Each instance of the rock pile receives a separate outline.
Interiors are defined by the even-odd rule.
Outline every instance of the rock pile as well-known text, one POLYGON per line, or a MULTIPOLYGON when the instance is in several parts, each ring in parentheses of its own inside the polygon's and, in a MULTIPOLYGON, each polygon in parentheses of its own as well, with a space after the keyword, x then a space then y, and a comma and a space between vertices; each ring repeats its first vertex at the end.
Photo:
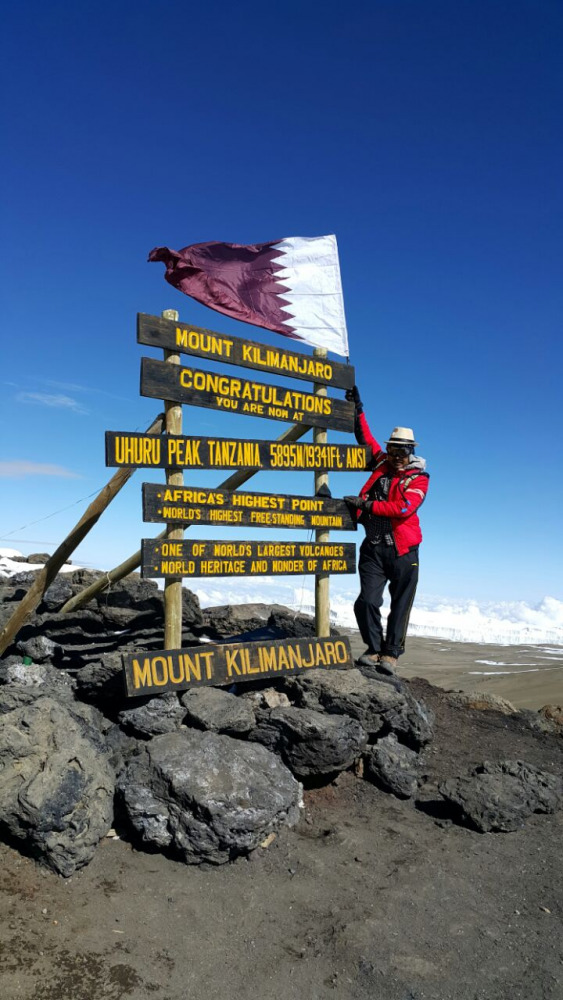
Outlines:
MULTIPOLYGON (((299 816, 303 783, 328 782, 339 772, 353 766, 377 786, 402 798, 416 797, 423 776, 422 751, 432 738, 433 716, 400 679, 379 674, 374 669, 322 670, 239 686, 232 689, 205 688, 127 700, 124 690, 121 654, 138 650, 162 648, 164 597, 155 584, 133 575, 93 601, 87 608, 62 615, 60 607, 97 575, 79 569, 56 580, 0 665, 0 831, 65 877, 90 860, 99 841, 116 822, 152 849, 174 852, 188 863, 223 863, 256 847, 282 824, 293 825, 299 816)), ((458 818, 478 829, 508 829, 528 812, 556 808, 560 791, 532 769, 508 764, 502 774, 488 772, 446 782, 440 792, 458 818), (505 803, 499 790, 508 781, 526 786, 516 819, 501 818, 505 803), (476 781, 479 793, 494 796, 498 811, 473 804, 476 781)), ((314 635, 314 621, 280 606, 252 605, 201 609, 196 596, 184 588, 183 645, 314 635)), ((24 573, 0 582, 0 623, 5 621, 32 582, 32 574, 24 573)))

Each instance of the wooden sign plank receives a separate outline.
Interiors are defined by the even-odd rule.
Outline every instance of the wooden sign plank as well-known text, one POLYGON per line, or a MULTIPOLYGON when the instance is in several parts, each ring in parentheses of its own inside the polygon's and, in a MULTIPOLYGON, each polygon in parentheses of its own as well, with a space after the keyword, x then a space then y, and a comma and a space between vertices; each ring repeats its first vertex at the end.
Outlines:
POLYGON ((283 442, 264 440, 248 440, 225 438, 206 438, 178 435, 150 435, 138 433, 107 431, 105 436, 106 444, 106 465, 121 467, 212 469, 261 469, 284 471, 292 470, 356 471, 364 471, 372 454, 368 448, 354 445, 318 444, 310 442, 283 442))
POLYGON ((142 539, 141 575, 146 578, 175 577, 257 576, 332 573, 339 574, 354 573, 356 568, 354 543, 280 542, 251 541, 233 542, 222 540, 177 540, 157 539, 142 539))
POLYGON ((357 523, 346 503, 342 500, 332 498, 295 496, 206 489, 194 486, 172 486, 144 483, 142 487, 143 495, 143 520, 149 522, 161 522, 193 525, 224 524, 231 526, 338 530, 351 531, 357 529, 357 523))
POLYGON ((180 691, 204 685, 220 686, 303 673, 309 669, 348 669, 354 666, 348 637, 318 638, 311 637, 259 642, 193 646, 183 649, 133 653, 122 657, 127 695, 131 697, 162 693, 170 690, 180 691))
POLYGON ((207 329, 141 313, 137 317, 137 340, 139 344, 172 350, 185 354, 256 370, 263 371, 340 388, 347 389, 355 385, 355 370, 352 365, 316 358, 300 352, 284 350, 244 339, 219 333, 207 329))
POLYGON ((186 404, 268 419, 299 423, 350 432, 354 430, 354 403, 343 400, 338 400, 327 396, 239 378, 214 372, 168 364, 151 358, 142 358, 140 393, 144 396, 186 404))

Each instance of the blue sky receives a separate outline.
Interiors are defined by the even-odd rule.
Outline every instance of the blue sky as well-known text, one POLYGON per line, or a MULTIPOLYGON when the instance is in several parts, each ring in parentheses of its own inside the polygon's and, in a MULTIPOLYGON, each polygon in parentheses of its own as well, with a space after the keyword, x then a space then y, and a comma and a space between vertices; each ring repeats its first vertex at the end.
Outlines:
MULTIPOLYGON (((546 593, 561 598, 561 419, 562 79, 563 7, 553 0, 415 0, 327 3, 164 5, 144 2, 48 4, 24 1, 4 13, 3 78, 4 189, 9 194, 2 224, 3 343, 0 544, 25 552, 54 549, 112 473, 104 466, 104 430, 143 430, 159 407, 139 394, 140 356, 158 354, 135 343, 135 313, 177 308, 183 321, 280 345, 282 337, 228 320, 188 299, 163 281, 163 265, 145 263, 149 249, 214 239, 242 242, 337 233, 351 350, 372 430, 383 440, 395 424, 413 426, 432 476, 429 497, 421 513, 424 534, 421 591, 456 598, 539 601, 546 593)), ((138 472, 76 554, 76 561, 109 569, 159 530, 142 522, 140 484, 156 475, 138 472)), ((186 407, 185 433, 275 438, 284 424, 186 407)), ((291 493, 311 492, 310 474, 260 474, 248 488, 291 493)), ((333 495, 358 491, 362 476, 333 475, 333 495)), ((222 473, 206 472, 190 478, 201 485, 218 485, 222 473)), ((243 537, 226 529, 216 537, 243 537)))

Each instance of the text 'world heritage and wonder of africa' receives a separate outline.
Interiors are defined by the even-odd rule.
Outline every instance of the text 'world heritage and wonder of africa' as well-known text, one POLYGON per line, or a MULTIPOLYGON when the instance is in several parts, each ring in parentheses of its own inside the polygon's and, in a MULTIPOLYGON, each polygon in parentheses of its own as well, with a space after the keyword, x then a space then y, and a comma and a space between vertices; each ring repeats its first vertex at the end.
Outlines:
POLYGON ((351 543, 309 542, 278 542, 244 541, 240 542, 184 540, 143 539, 141 573, 146 578, 174 577, 246 576, 345 573, 354 573, 356 568, 355 545, 351 543))

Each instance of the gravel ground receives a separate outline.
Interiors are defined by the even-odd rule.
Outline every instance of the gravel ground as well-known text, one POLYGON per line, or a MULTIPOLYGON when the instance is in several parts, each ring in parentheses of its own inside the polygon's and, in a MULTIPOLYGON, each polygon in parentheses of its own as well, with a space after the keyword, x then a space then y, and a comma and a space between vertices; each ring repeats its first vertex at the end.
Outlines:
POLYGON ((282 831, 268 847, 220 868, 188 867, 162 855, 142 853, 124 837, 103 840, 91 864, 68 881, 49 873, 5 844, 0 846, 0 995, 6 1000, 143 1000, 243 1000, 250 996, 265 1000, 328 1000, 540 1000, 563 997, 562 869, 563 813, 532 817, 518 833, 482 835, 457 826, 443 817, 437 804, 436 783, 480 761, 519 757, 553 772, 562 771, 563 739, 526 730, 518 718, 451 706, 441 690, 417 680, 411 686, 437 713, 436 739, 426 751, 422 809, 393 798, 348 771, 326 787, 307 790, 299 827, 282 831))

